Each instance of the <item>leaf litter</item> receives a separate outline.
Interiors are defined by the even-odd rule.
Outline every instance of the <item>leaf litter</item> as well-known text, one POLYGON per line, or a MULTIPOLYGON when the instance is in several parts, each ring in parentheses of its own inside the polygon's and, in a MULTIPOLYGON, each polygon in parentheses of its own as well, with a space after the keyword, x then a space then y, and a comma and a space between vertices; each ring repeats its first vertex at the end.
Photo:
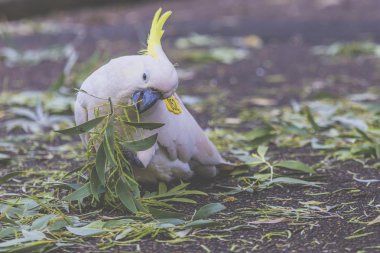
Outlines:
MULTIPOLYGON (((66 145, 77 137, 60 135, 52 131, 58 127, 51 127, 46 130, 51 134, 40 136, 46 128, 37 128, 33 133, 12 141, 12 146, 5 145, 0 150, 8 172, 1 175, 0 202, 1 217, 0 238, 0 251, 19 250, 69 250, 81 245, 88 245, 89 240, 96 243, 96 248, 109 249, 114 247, 137 245, 148 237, 161 243, 185 243, 192 240, 206 239, 225 240, 235 231, 253 230, 260 226, 279 225, 285 223, 299 228, 300 233, 308 233, 308 227, 315 227, 324 219, 344 219, 356 224, 370 227, 346 236, 346 241, 373 235, 370 229, 378 224, 378 216, 367 216, 353 207, 353 203, 337 203, 325 197, 343 193, 355 196, 360 193, 360 189, 354 188, 341 189, 331 192, 324 191, 324 179, 318 175, 330 166, 330 160, 353 161, 358 162, 370 169, 375 168, 373 160, 379 158, 379 112, 378 97, 374 94, 363 93, 351 95, 337 100, 321 99, 279 107, 275 104, 265 104, 264 113, 251 115, 247 110, 238 115, 239 124, 219 125, 208 133, 220 150, 225 151, 225 155, 242 165, 230 173, 231 180, 224 184, 220 184, 218 190, 207 194, 194 188, 191 184, 167 185, 161 183, 154 189, 133 188, 133 179, 127 183, 131 175, 124 175, 122 183, 111 181, 107 174, 112 163, 119 160, 117 152, 119 142, 116 136, 107 137, 107 131, 115 118, 111 114, 87 126, 79 126, 68 131, 75 134, 96 129, 97 138, 103 141, 102 153, 97 160, 91 153, 84 154, 79 145, 66 145), (231 211, 230 207, 241 200, 263 191, 275 192, 279 189, 287 189, 291 184, 305 191, 309 197, 321 197, 323 201, 289 199, 270 199, 268 203, 260 202, 254 207, 241 208, 231 211), (302 162, 302 156, 278 156, 278 149, 308 147, 320 158, 313 163, 302 162), (38 161, 44 161, 42 165, 30 164, 31 151, 37 154, 42 153, 33 157, 38 161), (57 163, 57 157, 64 160, 72 159, 73 163, 65 167, 57 163), (250 131, 234 131, 241 125, 249 126, 250 131), (26 150, 23 141, 29 138, 29 143, 36 143, 26 150), (49 143, 55 140, 55 144, 40 148, 40 144, 49 143), (116 189, 110 189, 109 185, 114 185, 116 189), (232 222, 225 222, 227 217, 232 222), (51 153, 50 157, 43 153, 51 153)), ((72 97, 56 93, 37 93, 32 96, 26 92, 22 96, 14 95, 2 100, 4 105, 16 105, 29 111, 13 114, 13 118, 5 117, 5 123, 18 118, 34 118, 32 108, 42 101, 41 107, 52 116, 66 116, 72 114, 72 97), (44 102, 55 100, 58 106, 44 102)), ((240 245, 230 246, 235 250, 254 249, 276 238, 290 239, 295 230, 285 230, 268 227, 249 241, 238 239, 240 245)), ((139 149, 149 147, 152 142, 147 140, 130 140, 129 145, 139 149)), ((154 129, 161 126, 154 123, 146 125, 137 122, 127 121, 130 127, 154 129)), ((200 99, 188 105, 201 110, 214 102, 200 99)), ((367 184, 377 182, 355 176, 351 180, 367 184)), ((370 204, 367 208, 379 213, 379 205, 370 204)), ((67 122, 58 124, 60 129, 68 126, 67 122)), ((224 113, 215 107, 215 113, 224 113)))

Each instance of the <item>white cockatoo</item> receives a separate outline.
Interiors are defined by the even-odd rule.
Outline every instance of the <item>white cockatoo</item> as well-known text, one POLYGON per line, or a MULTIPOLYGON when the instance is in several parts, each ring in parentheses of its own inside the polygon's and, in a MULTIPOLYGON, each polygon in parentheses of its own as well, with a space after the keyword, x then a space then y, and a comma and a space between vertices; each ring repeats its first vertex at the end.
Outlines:
MULTIPOLYGON (((203 177, 214 177, 218 171, 217 166, 225 163, 218 151, 186 108, 177 94, 178 80, 176 69, 167 57, 161 46, 161 39, 164 33, 163 26, 171 14, 170 10, 161 16, 161 8, 155 13, 147 43, 147 48, 142 55, 125 56, 114 59, 91 74, 82 84, 81 89, 89 94, 78 92, 75 108, 75 120, 78 125, 95 118, 95 109, 104 105, 104 101, 96 97, 111 98, 114 104, 135 104, 140 116, 140 122, 157 122, 165 124, 161 128, 154 130, 144 130, 143 135, 148 136, 158 132, 157 143, 147 150, 137 152, 131 161, 136 179, 141 182, 169 181, 176 178, 183 179, 188 179, 195 173, 203 177)), ((83 140, 86 144, 86 136, 81 136, 83 140)))

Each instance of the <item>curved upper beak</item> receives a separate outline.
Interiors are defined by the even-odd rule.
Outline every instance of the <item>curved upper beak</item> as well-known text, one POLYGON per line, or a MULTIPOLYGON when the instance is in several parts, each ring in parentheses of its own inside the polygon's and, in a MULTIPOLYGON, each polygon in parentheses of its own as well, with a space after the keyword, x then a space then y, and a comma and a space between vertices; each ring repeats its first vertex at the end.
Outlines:
POLYGON ((146 111, 152 107, 159 99, 162 99, 162 95, 159 91, 151 89, 152 88, 148 88, 143 90, 138 90, 133 94, 132 99, 132 100, 136 107, 136 108, 140 114, 146 111))

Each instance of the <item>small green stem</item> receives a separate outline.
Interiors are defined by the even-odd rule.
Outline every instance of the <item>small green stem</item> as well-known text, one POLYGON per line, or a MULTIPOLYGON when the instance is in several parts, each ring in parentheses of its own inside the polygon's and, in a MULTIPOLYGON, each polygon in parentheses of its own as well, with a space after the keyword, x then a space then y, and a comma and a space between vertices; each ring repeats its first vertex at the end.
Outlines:
POLYGON ((269 162, 265 161, 265 163, 270 169, 270 182, 272 182, 274 173, 274 168, 269 162))

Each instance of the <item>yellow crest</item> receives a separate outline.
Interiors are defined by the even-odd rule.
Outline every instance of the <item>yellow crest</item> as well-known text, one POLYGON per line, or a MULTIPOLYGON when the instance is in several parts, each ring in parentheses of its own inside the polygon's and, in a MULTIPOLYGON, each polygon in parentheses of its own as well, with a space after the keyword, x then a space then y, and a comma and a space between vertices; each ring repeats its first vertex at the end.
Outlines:
POLYGON ((164 33, 163 26, 172 13, 171 11, 166 11, 161 17, 162 8, 159 8, 156 12, 154 17, 152 23, 149 35, 147 41, 147 49, 142 52, 155 58, 157 57, 157 53, 155 49, 157 45, 161 47, 161 39, 164 33))

